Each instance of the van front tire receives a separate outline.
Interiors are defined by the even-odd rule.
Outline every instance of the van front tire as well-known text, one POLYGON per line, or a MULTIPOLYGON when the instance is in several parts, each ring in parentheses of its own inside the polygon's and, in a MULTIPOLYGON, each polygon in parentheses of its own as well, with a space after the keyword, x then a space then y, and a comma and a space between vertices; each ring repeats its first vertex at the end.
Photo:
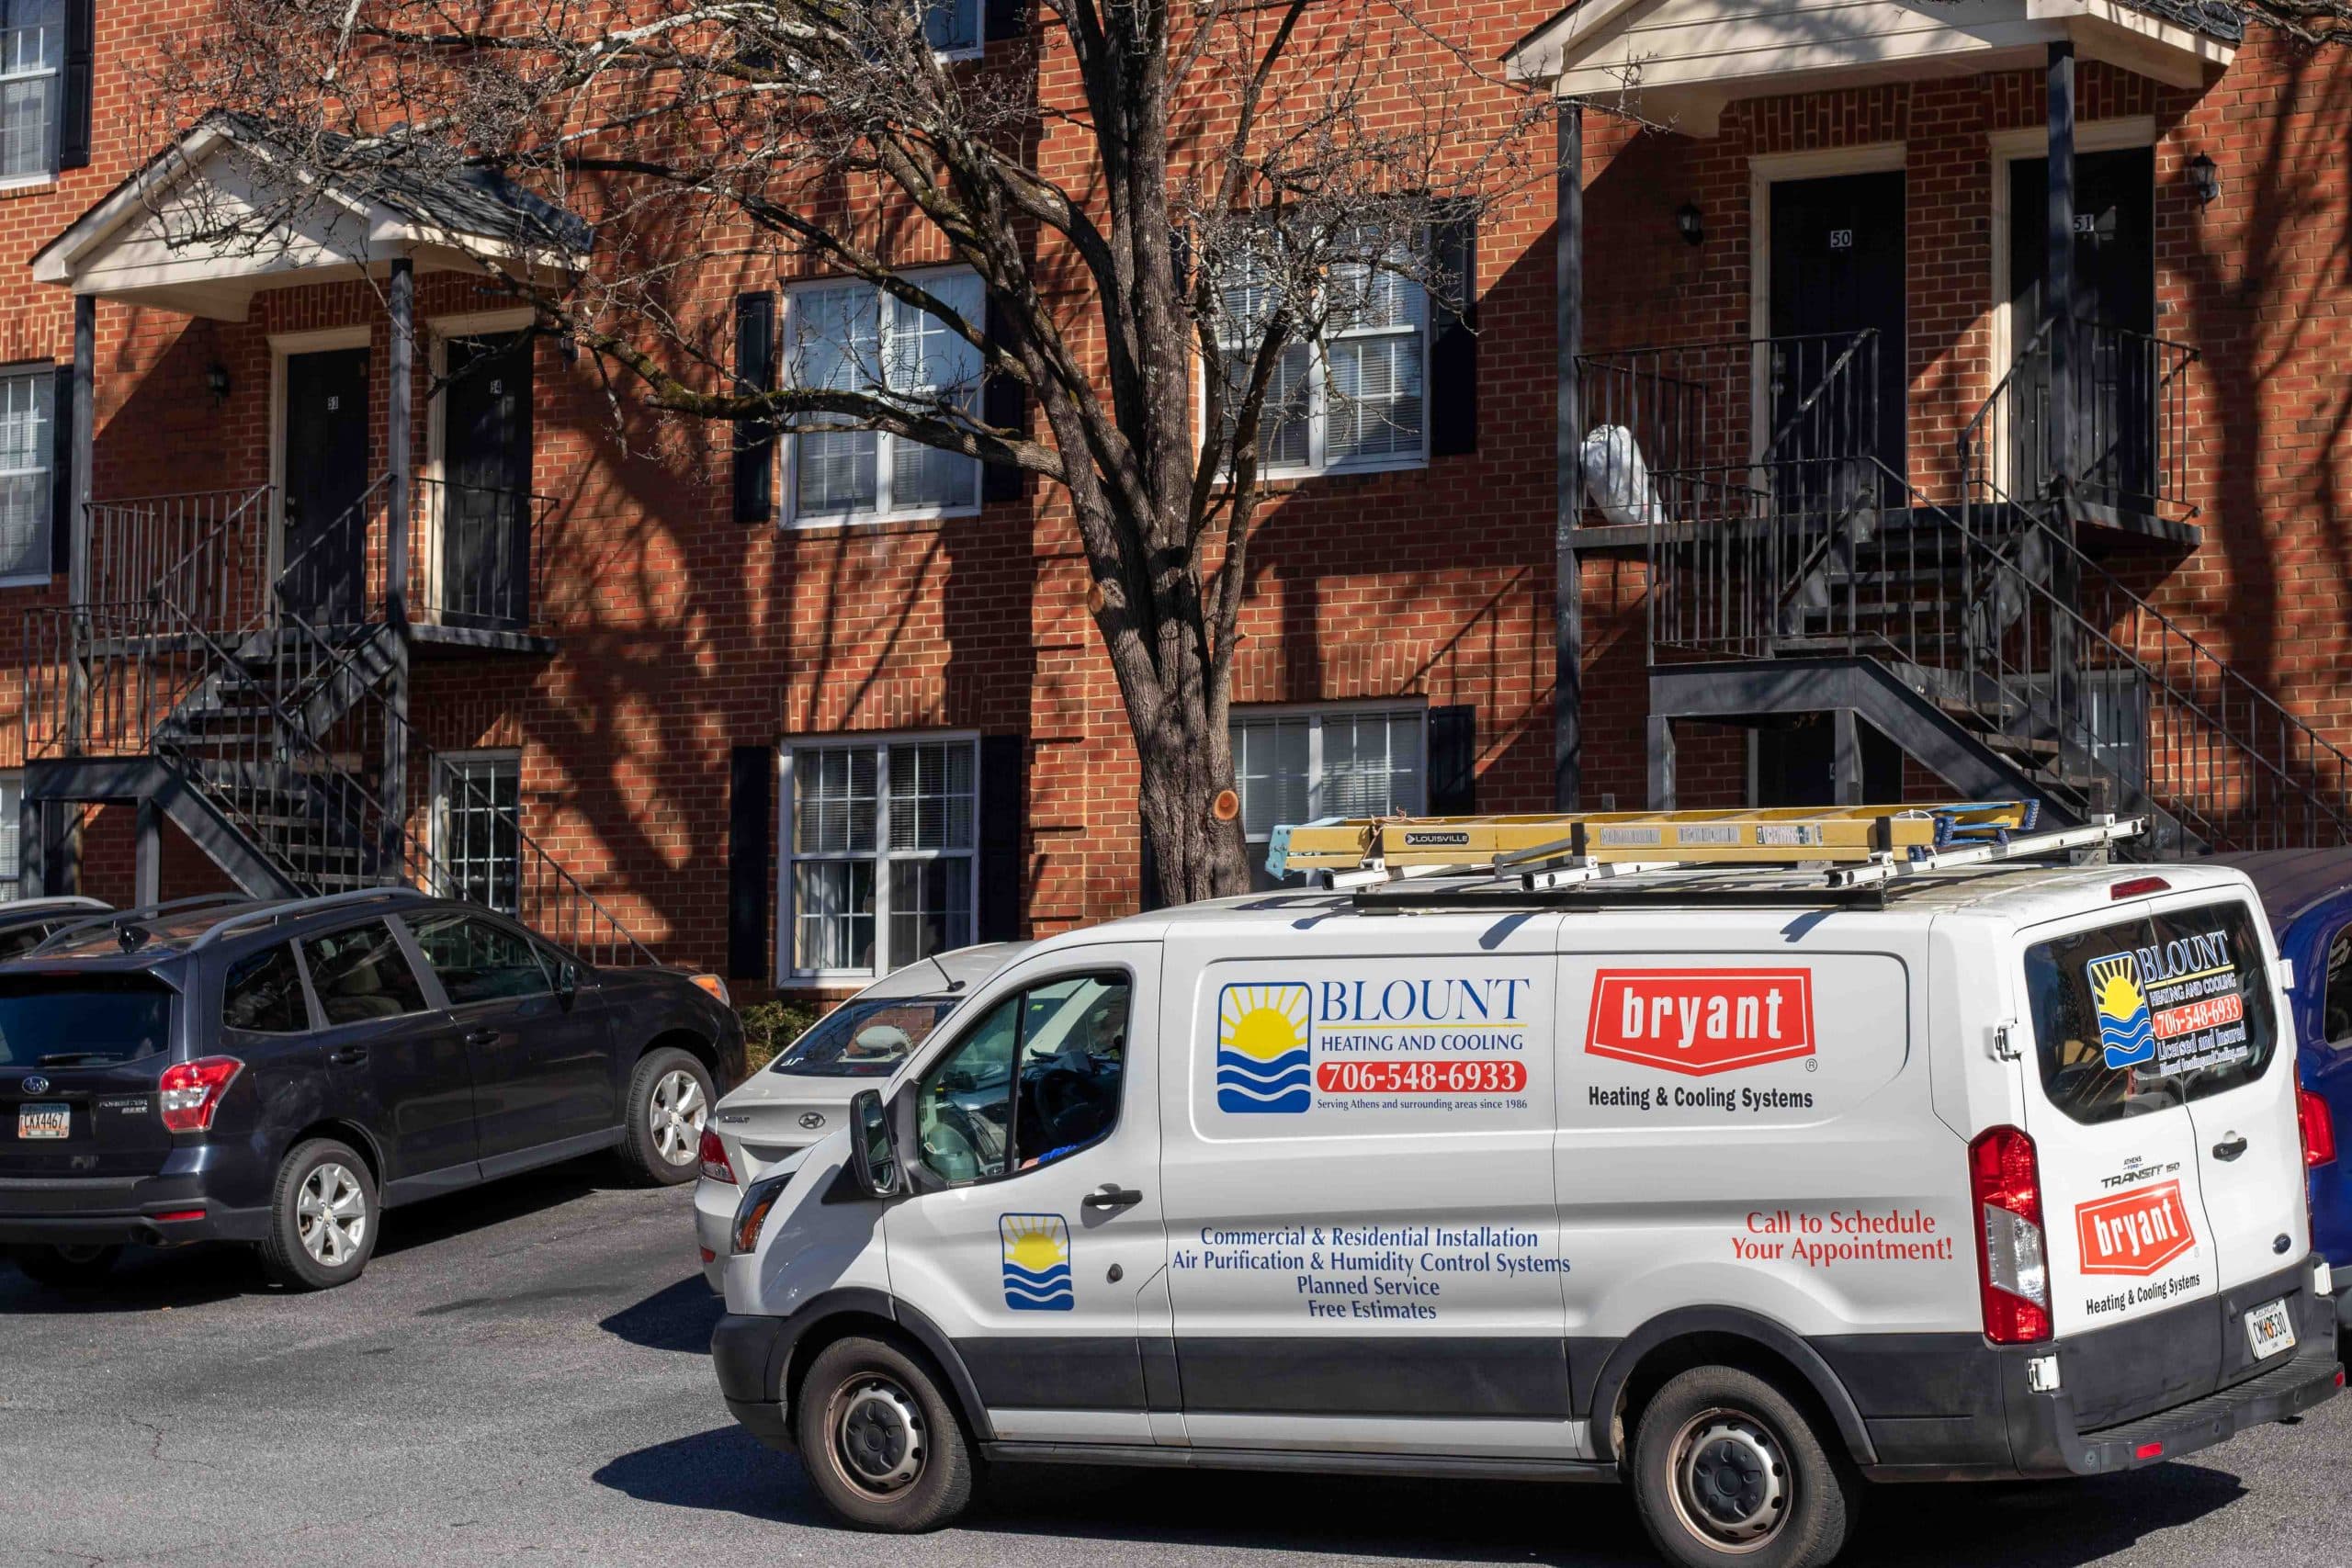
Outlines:
POLYGON ((797 1450, 820 1497, 842 1520, 860 1529, 890 1533, 917 1533, 943 1528, 963 1512, 974 1491, 974 1465, 959 1420, 946 1395, 928 1370, 896 1347, 875 1338, 847 1337, 830 1345, 816 1358, 800 1387, 794 1416, 797 1450))
POLYGON ((1844 1545, 1858 1511, 1861 1482, 1832 1451, 1835 1433, 1824 1435, 1800 1408, 1771 1383, 1744 1370, 1704 1366, 1679 1374, 1659 1390, 1641 1415, 1634 1445, 1632 1483, 1642 1521, 1663 1557, 1686 1568, 1816 1568, 1830 1562, 1844 1545))

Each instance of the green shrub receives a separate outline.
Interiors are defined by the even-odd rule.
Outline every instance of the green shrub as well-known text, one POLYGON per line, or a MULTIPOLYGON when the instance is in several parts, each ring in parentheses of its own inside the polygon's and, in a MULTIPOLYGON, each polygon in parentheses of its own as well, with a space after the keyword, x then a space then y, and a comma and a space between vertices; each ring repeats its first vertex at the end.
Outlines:
POLYGON ((821 1016, 822 1010, 800 1003, 769 1000, 739 1010, 746 1038, 748 1067, 752 1072, 760 1070, 821 1016))

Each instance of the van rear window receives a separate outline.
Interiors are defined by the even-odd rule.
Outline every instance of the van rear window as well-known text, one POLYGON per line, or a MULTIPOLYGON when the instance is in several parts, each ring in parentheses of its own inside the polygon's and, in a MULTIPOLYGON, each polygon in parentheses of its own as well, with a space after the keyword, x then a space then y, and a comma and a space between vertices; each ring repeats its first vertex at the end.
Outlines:
POLYGON ((2031 945, 2024 964, 2042 1080, 2052 1105, 2079 1122, 2095 1123, 2185 1104, 2261 1078, 2275 1050, 2276 1029, 2261 946, 2245 903, 2228 902, 2165 912, 2031 945))

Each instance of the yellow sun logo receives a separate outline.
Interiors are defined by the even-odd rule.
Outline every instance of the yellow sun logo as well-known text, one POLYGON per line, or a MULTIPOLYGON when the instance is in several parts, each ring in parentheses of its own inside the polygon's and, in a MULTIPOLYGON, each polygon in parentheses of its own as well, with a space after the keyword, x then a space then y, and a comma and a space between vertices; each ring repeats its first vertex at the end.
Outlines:
POLYGON ((1023 1215, 1006 1217, 1002 1223, 1004 1260, 1038 1274, 1068 1260, 1069 1252, 1067 1231, 1054 1216, 1023 1215))
POLYGON ((999 1224, 1002 1259, 1002 1287, 1007 1308, 1017 1311, 1074 1311, 1074 1285, 1071 1269, 1071 1243, 1067 1223, 1059 1214, 1015 1213, 1000 1215, 999 1224))
POLYGON ((2119 960, 2102 961, 2092 965, 2092 977, 2097 987, 2096 1007, 2100 1014, 2118 1019, 2131 1019, 2144 1007, 2144 998, 2129 955, 2120 955, 2119 960))
POLYGON ((1221 1050, 1233 1052, 1259 1062, 1271 1062, 1308 1046, 1311 1001, 1308 987, 1301 983, 1226 987, 1220 1000, 1218 1044, 1221 1050))

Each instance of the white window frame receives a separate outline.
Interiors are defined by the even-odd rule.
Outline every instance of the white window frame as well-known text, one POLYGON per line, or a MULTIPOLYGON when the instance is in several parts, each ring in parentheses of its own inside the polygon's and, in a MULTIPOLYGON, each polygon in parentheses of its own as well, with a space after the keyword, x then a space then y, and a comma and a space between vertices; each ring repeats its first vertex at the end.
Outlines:
MULTIPOLYGON (((862 526, 978 515, 981 510, 984 464, 971 458, 970 502, 943 506, 897 507, 889 502, 897 435, 876 431, 876 505, 871 512, 843 511, 803 513, 797 502, 800 432, 787 427, 776 432, 783 459, 775 465, 780 485, 776 512, 780 526, 787 529, 862 526)), ((835 276, 794 283, 786 288, 776 341, 779 382, 788 386, 794 314, 798 299, 812 293, 859 286, 881 294, 876 287, 858 278, 835 276)), ((977 277, 973 269, 959 265, 908 269, 899 276, 928 288, 930 280, 956 276, 977 277)), ((883 335, 880 357, 888 364, 890 311, 878 300, 877 332, 883 335)))
MULTIPOLYGON (((65 49, 66 14, 62 5, 56 10, 52 26, 55 58, 38 70, 7 70, 4 51, 0 50, 0 84, 47 79, 52 83, 48 94, 50 121, 47 130, 45 168, 40 173, 0 177, 0 190, 29 188, 54 183, 58 177, 62 139, 63 101, 62 78, 62 58, 65 49)), ((27 30, 19 28, 0 30, 0 38, 5 38, 5 32, 27 30)))
POLYGON ((979 733, 975 730, 918 730, 798 735, 785 738, 778 746, 778 914, 774 971, 778 986, 870 981, 897 968, 890 949, 889 867, 893 863, 961 859, 970 861, 971 928, 974 941, 979 941, 979 840, 987 804, 980 772, 979 733), (962 850, 893 850, 889 843, 888 751, 897 745, 962 745, 972 754, 973 829, 971 847, 962 850), (868 852, 801 854, 797 852, 795 761, 798 753, 847 749, 869 750, 876 755, 876 848, 868 852), (795 897, 797 865, 802 863, 870 863, 875 868, 875 964, 869 967, 797 967, 797 914, 795 897))
POLYGON ((5 856, 0 856, 0 899, 20 897, 18 887, 23 865, 21 834, 24 775, 20 769, 0 771, 0 845, 13 846, 5 856))
MULTIPOLYGON (((1377 716, 1415 716, 1419 721, 1420 800, 1405 807, 1412 815, 1426 814, 1429 785, 1429 702, 1422 695, 1382 699, 1364 699, 1316 703, 1238 705, 1229 710, 1228 729, 1253 721, 1305 717, 1309 719, 1307 771, 1307 818, 1329 815, 1324 807, 1323 726, 1326 718, 1377 716)), ((1262 865, 1271 834, 1251 835, 1245 832, 1245 852, 1254 871, 1262 865)))
MULTIPOLYGON (((985 53, 987 19, 987 0, 972 0, 974 32, 971 41, 933 51, 933 57, 943 62, 957 62, 980 59, 985 53)), ((960 4, 963 0, 947 0, 947 4, 960 4)))
POLYGON ((47 360, 0 366, 0 382, 22 380, 32 384, 36 406, 45 397, 51 405, 32 446, 37 459, 35 467, 13 469, 0 468, 0 479, 36 475, 40 478, 40 521, 38 530, 40 568, 0 575, 0 587, 50 585, 55 564, 53 559, 55 475, 54 467, 56 404, 54 387, 56 367, 47 360))
MULTIPOLYGON (((457 869, 450 858, 455 838, 449 820, 452 800, 448 784, 451 770, 469 764, 504 763, 513 765, 516 781, 515 821, 518 834, 514 867, 515 908, 506 909, 491 903, 481 907, 519 920, 525 879, 521 821, 523 811, 522 784, 523 756, 520 747, 496 747, 438 752, 430 784, 432 809, 431 823, 433 855, 437 868, 446 867, 454 874, 457 869)), ((462 888, 452 886, 442 890, 442 897, 462 899, 462 888)))
MULTIPOLYGON (((1303 416, 1307 431, 1307 457, 1303 463, 1261 464, 1259 478, 1268 480, 1291 480, 1322 476, 1390 472, 1427 468, 1430 462, 1431 307, 1425 285, 1410 282, 1422 295, 1419 322, 1414 327, 1351 328, 1327 334, 1333 342, 1419 337, 1422 412, 1418 451, 1332 462, 1327 458, 1327 423, 1331 405, 1325 341, 1322 337, 1304 340, 1306 355, 1306 406, 1303 416)), ((1206 379, 1204 364, 1197 379, 1196 425, 1206 438, 1206 379)), ((1229 364, 1237 354, 1255 351, 1237 337, 1220 342, 1220 353, 1229 364)), ((1267 426, 1262 412, 1261 421, 1261 451, 1267 426)), ((1299 339, 1286 347, 1301 346, 1299 339)), ((1423 245, 1431 243, 1424 233, 1423 245)))

